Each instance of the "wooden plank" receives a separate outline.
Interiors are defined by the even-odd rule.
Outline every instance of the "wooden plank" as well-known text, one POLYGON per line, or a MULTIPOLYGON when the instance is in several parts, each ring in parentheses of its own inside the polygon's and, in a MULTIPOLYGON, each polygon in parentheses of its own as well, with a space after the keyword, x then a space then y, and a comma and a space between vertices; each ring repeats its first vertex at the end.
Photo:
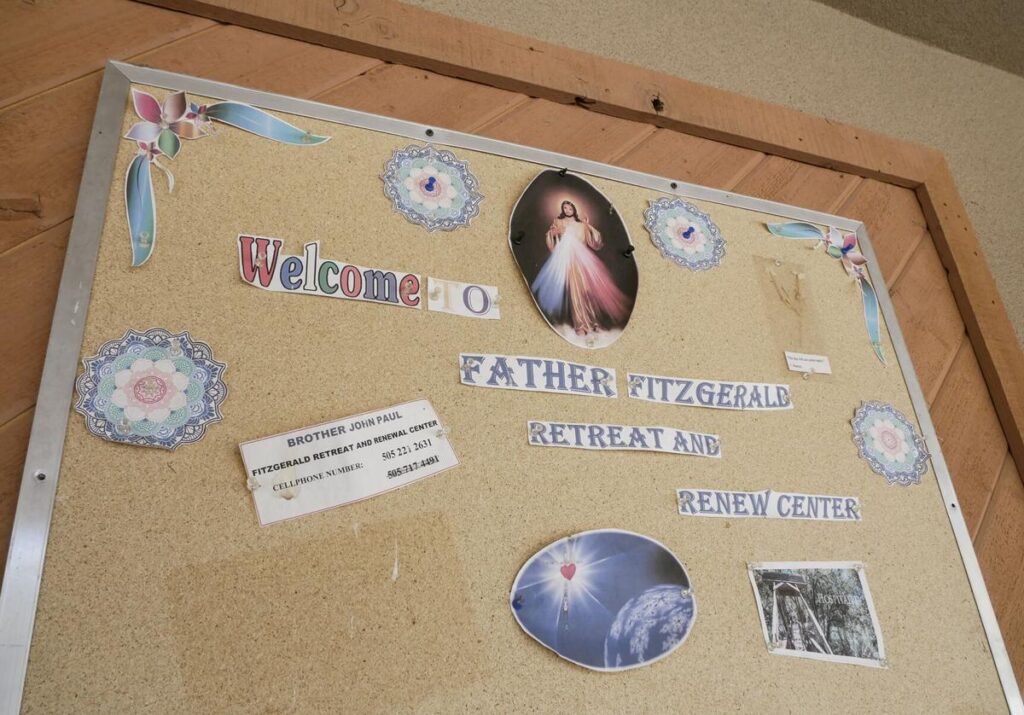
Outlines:
POLYGON ((0 426, 0 583, 4 572, 10 537, 17 501, 34 410, 29 409, 0 426))
POLYGON ((400 65, 380 65, 370 71, 319 96, 318 101, 407 120, 456 130, 469 131, 490 121, 526 99, 520 95, 484 85, 471 83, 400 65))
POLYGON ((574 106, 557 104, 546 100, 536 99, 522 105, 481 130, 480 134, 493 138, 605 162, 609 161, 631 149, 652 133, 648 125, 586 111, 574 106))
POLYGON ((126 59, 216 25, 212 21, 189 15, 117 0, 75 0, 62 2, 7 2, 3 9, 3 21, 0 25, 0 66, 6 69, 0 76, 0 108, 101 69, 108 59, 126 59))
POLYGON ((18 338, 0 341, 0 363, 5 367, 0 373, 0 425, 34 405, 39 385, 71 222, 65 222, 0 255, 0 281, 5 297, 5 331, 18 338))
POLYGON ((947 166, 943 161, 917 193, 943 263, 949 272, 949 281, 991 393, 1012 453, 1019 468, 1024 464, 1024 356, 976 236, 947 166))
MULTIPOLYGON (((28 213, 18 220, 0 221, 0 253, 33 236, 68 219, 73 212, 100 81, 99 73, 94 73, 0 112, 0 193, 39 194, 42 207, 39 215, 28 213)), ((377 65, 378 61, 238 28, 219 28, 136 57, 133 61, 166 70, 191 72, 211 79, 248 84, 259 89, 311 96, 377 65), (302 72, 294 72, 296 66, 308 68, 302 72)))
POLYGON ((659 129, 615 162, 620 166, 684 182, 694 183, 729 191, 764 158, 762 153, 665 129, 659 129))
POLYGON ((964 325, 946 279, 946 274, 935 248, 930 241, 922 241, 895 285, 890 287, 892 300, 905 342, 923 391, 931 403, 946 372, 954 357, 964 333, 964 325))
POLYGON ((913 186, 924 180, 939 155, 934 150, 820 118, 799 111, 748 98, 625 63, 576 51, 388 0, 333 3, 320 0, 292 0, 289 4, 265 0, 144 0, 154 4, 386 60, 567 104, 579 102, 603 114, 640 121, 813 164, 913 186))
POLYGON ((969 342, 963 340, 930 410, 945 460, 950 472, 964 518, 972 537, 976 535, 1005 459, 1007 445, 981 371, 969 342))
POLYGON ((921 240, 928 238, 926 221, 915 193, 911 190, 866 178, 837 212, 843 216, 860 220, 864 222, 886 284, 893 285, 921 240))
POLYGON ((768 156, 738 183, 735 188, 736 192, 811 209, 832 213, 849 197, 861 180, 858 176, 807 165, 777 156, 768 156))
POLYGON ((1024 484, 1012 458, 1007 455, 990 504, 975 542, 975 548, 985 580, 1018 681, 1024 682, 1024 608, 1020 608, 1024 600, 1024 484))

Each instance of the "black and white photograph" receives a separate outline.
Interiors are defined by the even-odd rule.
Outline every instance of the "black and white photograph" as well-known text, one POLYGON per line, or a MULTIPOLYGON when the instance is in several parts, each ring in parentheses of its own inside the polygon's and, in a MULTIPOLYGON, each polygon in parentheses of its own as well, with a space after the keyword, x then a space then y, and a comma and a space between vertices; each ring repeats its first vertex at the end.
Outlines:
POLYGON ((882 637, 862 564, 850 562, 772 562, 747 565, 757 604, 762 630, 769 651, 774 654, 877 667, 883 667, 885 657, 882 637))

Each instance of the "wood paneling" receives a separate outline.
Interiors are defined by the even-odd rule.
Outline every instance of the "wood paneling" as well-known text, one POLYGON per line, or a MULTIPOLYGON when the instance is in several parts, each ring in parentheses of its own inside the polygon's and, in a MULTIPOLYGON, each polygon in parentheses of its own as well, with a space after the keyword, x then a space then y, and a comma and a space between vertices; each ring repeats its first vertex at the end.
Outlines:
POLYGON ((585 111, 573 106, 536 99, 518 107, 481 130, 481 134, 493 138, 600 161, 610 161, 628 151, 654 132, 650 125, 625 120, 585 111))
POLYGON ((826 212, 834 213, 861 181, 860 177, 804 164, 777 156, 768 156, 738 183, 735 188, 736 192, 826 212))
POLYGON ((964 335, 964 325, 948 285, 945 271, 932 242, 921 242, 896 283, 890 287, 892 299, 914 368, 927 398, 932 401, 964 335))
POLYGON ((18 338, 0 341, 0 363, 4 368, 0 373, 0 426, 35 404, 71 223, 66 221, 0 255, 0 289, 10 299, 5 301, 5 323, 7 334, 18 338))
POLYGON ((976 535, 1006 454, 1007 445, 979 366, 969 342, 963 340, 931 408, 931 414, 946 462, 953 480, 963 516, 972 535, 976 535))
POLYGON ((432 124, 445 128, 468 131, 487 123, 517 104, 527 101, 523 96, 484 85, 472 84, 428 72, 399 65, 381 65, 353 80, 340 85, 318 97, 318 101, 421 123, 432 124))
POLYGON ((729 191, 764 158, 762 153, 669 130, 659 129, 615 162, 624 167, 686 182, 694 183, 729 191))
POLYGON ((864 221, 886 285, 891 286, 895 283, 919 243, 926 238, 927 224, 916 195, 912 190, 870 179, 864 179, 838 211, 840 215, 864 221))
POLYGON ((214 22, 202 18, 119 0, 78 0, 74 2, 60 2, 53 0, 39 0, 35 2, 4 2, 0 32, 0 67, 6 68, 0 75, 0 108, 101 69, 108 59, 127 59, 157 47, 215 26, 214 22))
POLYGON ((980 529, 975 545, 990 597, 1019 682, 1024 682, 1024 570, 1024 486, 1013 459, 1007 454, 990 505, 980 529))

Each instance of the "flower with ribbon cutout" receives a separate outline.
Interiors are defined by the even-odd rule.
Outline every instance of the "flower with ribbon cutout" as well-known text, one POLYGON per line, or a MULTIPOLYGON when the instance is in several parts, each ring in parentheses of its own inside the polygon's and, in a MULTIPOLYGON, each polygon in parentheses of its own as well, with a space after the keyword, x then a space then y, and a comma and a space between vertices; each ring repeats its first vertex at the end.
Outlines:
POLYGON ((162 103, 150 93, 132 87, 131 94, 134 111, 142 121, 135 123, 123 137, 137 143, 137 153, 130 163, 125 176, 125 202, 133 255, 132 266, 140 266, 150 258, 155 247, 157 231, 155 196, 152 181, 152 166, 164 173, 168 181, 168 191, 174 191, 174 176, 159 160, 161 156, 174 160, 182 148, 181 139, 198 139, 214 134, 214 122, 223 123, 274 141, 295 145, 315 145, 327 141, 329 137, 315 135, 300 129, 262 110, 240 102, 225 101, 204 105, 189 103, 185 91, 175 91, 166 95, 162 103))
POLYGON ((395 152, 385 165, 382 177, 385 195, 391 200, 394 210, 402 214, 411 222, 422 226, 429 231, 439 230, 450 231, 469 224, 478 213, 482 195, 478 192, 479 181, 469 170, 466 162, 460 160, 450 151, 437 149, 432 146, 411 145, 395 152))
POLYGON ((209 424, 222 420, 220 406, 228 392, 222 377, 226 364, 215 361, 208 344, 192 340, 188 332, 174 333, 158 328, 141 333, 129 329, 122 338, 106 342, 96 355, 83 360, 85 370, 76 382, 78 398, 74 408, 86 417, 87 430, 109 441, 170 449, 202 439, 209 424))
POLYGON ((863 403, 856 411, 852 421, 853 439, 859 454, 871 467, 873 471, 885 477, 888 483, 904 486, 920 483, 921 477, 927 469, 928 454, 923 440, 918 434, 913 424, 890 404, 874 401, 863 403))
POLYGON ((651 202, 644 214, 644 225, 652 240, 663 256, 672 260, 679 265, 697 271, 708 270, 719 265, 725 253, 726 243, 717 226, 707 214, 694 205, 679 198, 663 198, 651 202))
POLYGON ((834 227, 828 227, 827 233, 815 225, 801 222, 769 223, 765 226, 773 235, 793 239, 811 239, 816 241, 816 246, 823 248, 828 255, 840 261, 847 274, 857 285, 861 293, 866 326, 873 351, 880 362, 887 364, 882 348, 879 305, 877 296, 868 278, 867 271, 867 259, 859 250, 856 236, 848 232, 843 232, 834 227))

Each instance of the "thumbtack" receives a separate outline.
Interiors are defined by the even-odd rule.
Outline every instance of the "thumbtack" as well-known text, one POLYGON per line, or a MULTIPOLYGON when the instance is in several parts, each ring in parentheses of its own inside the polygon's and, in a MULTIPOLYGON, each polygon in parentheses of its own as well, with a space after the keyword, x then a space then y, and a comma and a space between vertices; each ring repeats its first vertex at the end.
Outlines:
POLYGON ((463 368, 472 368, 477 366, 480 364, 480 360, 476 358, 471 357, 467 357, 463 359, 463 368))
POLYGON ((627 258, 632 258, 635 250, 635 246, 630 245, 627 249, 622 252, 622 255, 627 258))
POLYGON ((260 488, 261 484, 252 476, 250 475, 247 480, 246 486, 250 491, 254 491, 260 488))
POLYGON ((603 378, 598 382, 603 386, 608 387, 613 384, 613 380, 611 376, 607 376, 603 378))
POLYGON ((560 177, 565 177, 567 173, 568 170, 567 167, 559 170, 558 173, 560 177))
POLYGON ((690 596, 692 591, 691 590, 691 589, 687 587, 688 588, 684 588, 680 591, 680 595, 685 598, 690 596))
POLYGON ((684 503, 688 503, 692 501, 693 497, 692 493, 688 492, 684 492, 680 497, 680 501, 684 503))
POLYGON ((525 231, 519 231, 513 236, 512 240, 515 245, 520 245, 525 237, 525 231))
POLYGON ((544 432, 544 426, 536 423, 531 425, 530 430, 531 435, 538 435, 544 432))
POLYGON ((588 347, 592 348, 595 344, 595 339, 592 334, 588 334, 586 338, 585 343, 588 347))
POLYGON ((447 427, 442 426, 435 432, 435 436, 439 439, 444 439, 449 435, 450 431, 447 427))
POLYGON ((783 265, 781 260, 777 259, 775 259, 774 263, 776 267, 779 267, 783 265))
POLYGON ((523 599, 522 596, 517 594, 515 598, 514 598, 512 602, 512 606, 515 610, 519 610, 522 606, 523 599))
POLYGON ((802 379, 806 381, 807 380, 808 380, 813 372, 813 369, 802 373, 802 379))
POLYGON ((170 339, 169 354, 174 357, 178 357, 183 353, 180 346, 179 339, 175 337, 170 339))
POLYGON ((631 376, 629 380, 629 387, 632 389, 639 389, 642 385, 642 379, 638 376, 631 376))
POLYGON ((441 296, 441 289, 440 285, 436 285, 429 291, 429 298, 433 300, 438 300, 441 296))

